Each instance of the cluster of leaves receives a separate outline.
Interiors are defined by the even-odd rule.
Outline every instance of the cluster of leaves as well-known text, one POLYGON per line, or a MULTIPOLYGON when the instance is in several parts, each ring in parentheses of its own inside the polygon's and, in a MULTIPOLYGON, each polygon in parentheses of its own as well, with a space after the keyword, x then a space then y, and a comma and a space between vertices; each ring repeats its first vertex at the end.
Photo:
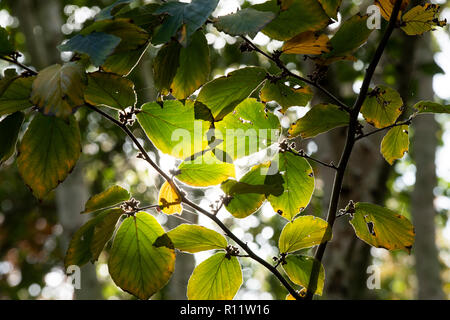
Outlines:
MULTIPOLYGON (((368 16, 356 15, 346 20, 331 38, 326 33, 326 28, 337 16, 340 0, 271 0, 261 4, 246 7, 232 14, 216 18, 210 17, 219 0, 194 0, 190 3, 172 2, 134 6, 132 1, 120 0, 99 13, 93 22, 58 48, 63 51, 75 52, 73 59, 63 65, 52 65, 37 73, 30 69, 19 75, 14 69, 6 69, 0 83, 0 134, 0 163, 8 160, 17 151, 17 164, 22 178, 38 199, 42 199, 62 182, 74 168, 81 151, 80 133, 74 114, 79 107, 88 106, 95 110, 110 109, 119 114, 119 125, 125 129, 134 123, 134 117, 154 145, 162 152, 182 160, 173 177, 161 186, 158 205, 151 206, 167 214, 182 213, 185 197, 180 190, 179 183, 197 187, 220 185, 224 193, 223 202, 228 212, 236 218, 243 218, 255 213, 266 200, 279 215, 288 220, 279 239, 279 255, 276 259, 292 282, 307 289, 315 260, 296 252, 331 240, 331 228, 325 220, 316 217, 300 215, 309 203, 315 187, 313 171, 304 153, 296 151, 290 140, 297 138, 308 139, 337 127, 349 126, 350 112, 340 105, 325 103, 316 105, 287 129, 282 128, 276 115, 265 107, 267 102, 275 101, 283 114, 290 106, 306 106, 313 97, 311 86, 318 84, 286 72, 281 59, 286 54, 307 54, 320 66, 343 60, 352 60, 354 51, 366 42, 372 31, 366 27, 368 16), (242 50, 257 50, 247 40, 247 36, 253 37, 260 31, 273 39, 284 41, 283 49, 270 57, 281 69, 280 74, 269 74, 264 68, 247 66, 210 81, 210 54, 203 27, 207 23, 230 35, 244 38, 242 50), (127 78, 150 44, 161 45, 154 62, 155 83, 161 93, 160 100, 137 106, 134 84, 127 78), (267 153, 266 160, 253 166, 240 179, 236 179, 234 160, 262 151, 267 153), (33 116, 23 137, 17 142, 25 117, 24 110, 33 107, 33 116), (190 137, 180 142, 177 135, 180 129, 190 137), (85 72, 90 65, 98 69, 94 72, 85 72)), ((108 264, 111 277, 120 288, 142 299, 147 299, 164 286, 174 270, 175 250, 193 253, 208 250, 218 250, 215 254, 197 266, 190 278, 187 293, 188 299, 232 299, 243 282, 238 250, 217 232, 197 225, 182 225, 166 232, 152 216, 139 207, 128 191, 116 185, 89 199, 83 213, 93 216, 72 238, 65 260, 66 266, 96 261, 108 241, 113 238, 108 264)), ((410 250, 414 240, 413 226, 406 218, 385 208, 365 203, 355 203, 345 209, 358 237, 375 247, 410 250)), ((381 144, 381 153, 390 164, 408 150, 408 124, 398 122, 404 106, 399 94, 390 87, 377 86, 369 92, 361 111, 366 122, 378 130, 390 128, 381 144)), ((439 9, 435 4, 413 7, 401 17, 399 26, 408 34, 420 34, 445 23, 436 19, 439 9)), ((6 30, 0 29, 0 56, 17 64, 17 54, 6 30)), ((418 112, 450 112, 450 108, 431 102, 420 102, 414 107, 418 112)), ((384 18, 389 18, 393 1, 375 1, 382 9, 384 18)), ((322 295, 325 273, 321 265, 315 293, 322 295)))

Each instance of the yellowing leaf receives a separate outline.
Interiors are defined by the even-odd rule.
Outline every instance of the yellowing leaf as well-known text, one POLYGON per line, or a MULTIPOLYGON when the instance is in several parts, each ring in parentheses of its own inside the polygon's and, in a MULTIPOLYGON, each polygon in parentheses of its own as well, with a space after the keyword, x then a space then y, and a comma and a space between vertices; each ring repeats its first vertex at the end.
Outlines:
POLYGON ((402 18, 402 25, 401 29, 408 35, 418 35, 431 30, 435 27, 442 27, 446 25, 446 20, 439 20, 440 6, 435 4, 426 3, 414 7, 404 14, 402 18))
POLYGON ((181 197, 177 193, 172 187, 169 182, 165 181, 159 192, 158 202, 163 213, 168 214, 172 214, 176 213, 181 214, 182 212, 181 197))
POLYGON ((19 147, 19 154, 17 158, 17 163, 20 175, 24 181, 31 189, 34 195, 39 199, 43 199, 50 191, 58 186, 67 176, 73 169, 81 153, 80 132, 76 121, 72 115, 68 118, 69 123, 56 117, 50 116, 45 116, 38 112, 27 130, 23 138, 19 147))
POLYGON ((310 54, 315 55, 325 53, 330 51, 329 37, 325 34, 317 34, 311 31, 307 31, 300 34, 286 41, 282 48, 283 53, 292 54, 303 54, 307 55, 310 54))
MULTIPOLYGON (((282 268, 286 273, 291 281, 306 288, 308 287, 310 278, 312 271, 315 259, 311 257, 306 256, 288 255, 285 259, 286 264, 282 264, 282 268)), ((318 295, 322 295, 325 277, 325 273, 324 268, 321 263, 319 273, 317 287, 314 293, 318 295)))
POLYGON ((279 248, 281 253, 287 253, 314 246, 327 241, 331 240, 332 236, 331 230, 328 227, 328 223, 323 219, 310 215, 308 216, 301 216, 291 222, 287 223, 280 234, 279 243, 279 248))
POLYGON ((327 13, 327 15, 337 21, 337 13, 341 4, 342 0, 318 0, 321 5, 326 13, 327 13))
MULTIPOLYGON (((376 5, 380 8, 380 12, 384 19, 388 20, 389 22, 396 0, 375 0, 374 3, 376 5)), ((408 5, 410 1, 411 0, 402 0, 402 4, 401 5, 399 14, 397 19, 400 20, 402 12, 408 5)))
POLYGON ((241 268, 238 259, 234 256, 229 256, 225 253, 221 252, 222 253, 217 253, 201 263, 195 268, 188 282, 187 294, 188 300, 231 300, 235 296, 243 281, 241 268))
POLYGON ((133 216, 129 217, 124 220, 121 225, 115 236, 108 261, 108 267, 111 277, 117 286, 141 299, 148 299, 165 285, 171 276, 174 270, 175 260, 175 250, 164 246, 158 246, 154 245, 155 240, 164 234, 164 230, 153 216, 144 212, 140 212, 133 216))
POLYGON ((378 128, 382 128, 393 124, 402 112, 403 102, 398 92, 386 86, 378 86, 370 91, 363 104, 361 110, 361 112, 367 122, 378 128))
POLYGON ((193 253, 209 250, 218 249, 225 249, 227 246, 227 242, 224 236, 213 230, 198 225, 188 224, 181 224, 167 233, 175 248, 182 251, 193 253))
POLYGON ((373 246, 379 248, 383 248, 390 250, 402 249, 409 253, 414 242, 415 234, 413 226, 407 218, 388 209, 383 207, 368 203, 357 203, 355 206, 355 212, 351 221, 350 221, 357 235, 360 239, 373 246))
POLYGON ((127 190, 119 186, 115 185, 110 187, 104 191, 89 198, 85 205, 85 210, 81 213, 88 213, 116 205, 120 203, 130 199, 131 195, 127 190))
POLYGON ((397 126, 389 130, 382 140, 381 145, 381 152, 383 156, 389 164, 393 164, 394 160, 402 158, 405 152, 407 152, 409 147, 408 129, 408 125, 403 125, 401 126, 397 126))
POLYGON ((86 77, 84 70, 80 64, 71 62, 63 65, 56 64, 41 70, 33 83, 33 87, 31 95, 31 101, 47 115, 55 115, 61 117, 66 117, 74 112, 75 108, 84 104, 84 90, 86 82, 86 77))

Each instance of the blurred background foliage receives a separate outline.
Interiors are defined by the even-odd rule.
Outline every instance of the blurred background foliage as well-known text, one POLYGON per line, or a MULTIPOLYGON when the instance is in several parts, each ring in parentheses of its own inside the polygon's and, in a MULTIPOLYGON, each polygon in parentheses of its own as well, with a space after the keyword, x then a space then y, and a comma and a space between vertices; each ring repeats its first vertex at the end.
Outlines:
MULTIPOLYGON (((448 222, 450 206, 450 115, 431 116, 413 127, 410 153, 391 167, 381 158, 378 148, 381 136, 360 144, 353 157, 344 187, 342 203, 347 203, 349 199, 374 202, 391 208, 412 219, 417 231, 416 246, 411 255, 401 252, 390 253, 383 249, 370 248, 357 239, 345 217, 337 224, 335 236, 324 260, 327 277, 325 298, 350 299, 447 299, 450 295, 450 226, 448 222), (367 267, 373 263, 381 269, 381 289, 367 290, 367 267)), ((22 181, 12 158, 0 168, 0 299, 132 299, 131 295, 123 292, 114 285, 107 272, 107 249, 96 264, 82 268, 82 289, 76 291, 66 278, 62 260, 71 236, 85 220, 79 213, 88 197, 114 184, 122 185, 144 204, 155 203, 161 180, 152 169, 136 157, 137 150, 121 131, 95 114, 82 108, 75 114, 80 121, 83 145, 83 153, 73 174, 43 202, 38 202, 22 181)), ((20 61, 39 70, 51 64, 71 59, 70 53, 57 51, 56 46, 93 21, 94 16, 113 0, 0 0, 0 25, 11 33, 22 56, 20 61)), ((399 32, 394 33, 375 76, 375 83, 384 83, 398 90, 408 106, 420 99, 450 103, 450 36, 447 28, 413 40, 399 32)), ((224 209, 219 214, 236 235, 247 242, 255 252, 268 260, 277 254, 277 240, 285 221, 276 215, 268 204, 258 212, 242 220, 233 219, 224 209)), ((278 69, 262 57, 253 52, 240 53, 240 41, 216 30, 209 24, 205 29, 211 56, 211 78, 225 74, 244 65, 261 65, 275 73, 278 69)), ((367 45, 356 52, 357 62, 338 62, 328 70, 324 85, 346 102, 352 103, 362 81, 365 69, 382 34, 378 29, 371 36, 367 45)), ((277 280, 261 267, 248 259, 242 258, 244 283, 236 299, 284 299, 287 294, 277 280)), ((186 285, 194 266, 204 260, 210 253, 200 253, 193 256, 179 254, 174 275, 167 286, 152 299, 185 299, 186 285)), ((159 47, 151 47, 129 77, 135 82, 140 104, 155 100, 157 93, 153 84, 152 61, 159 47)), ((326 161, 337 160, 344 138, 343 129, 336 129, 315 139, 299 142, 305 150, 326 161)), ((325 216, 333 175, 324 169, 316 167, 316 190, 306 214, 325 216)), ((372 1, 344 0, 340 10, 339 21, 329 27, 331 34, 343 20, 358 12, 364 13, 372 1)), ((136 125, 134 133, 166 171, 175 168, 175 160, 156 151, 136 125)), ((306 75, 314 71, 314 66, 301 56, 288 55, 283 58, 290 70, 306 75)), ((191 190, 195 200, 207 207, 221 195, 218 188, 191 190)), ((221 0, 213 16, 235 12, 239 6, 265 1, 221 0)), ((259 33, 254 39, 255 43, 270 52, 281 48, 282 42, 274 41, 259 33)), ((183 221, 179 218, 153 213, 168 230, 183 221)), ((184 212, 182 218, 213 228, 210 222, 192 212, 184 212)), ((438 1, 444 7, 441 17, 450 20, 450 6, 444 1, 438 1)), ((290 112, 297 117, 308 109, 294 107, 290 112)), ((6 62, 0 61, 0 71, 10 66, 6 62)), ((317 95, 315 103, 322 99, 317 95)))

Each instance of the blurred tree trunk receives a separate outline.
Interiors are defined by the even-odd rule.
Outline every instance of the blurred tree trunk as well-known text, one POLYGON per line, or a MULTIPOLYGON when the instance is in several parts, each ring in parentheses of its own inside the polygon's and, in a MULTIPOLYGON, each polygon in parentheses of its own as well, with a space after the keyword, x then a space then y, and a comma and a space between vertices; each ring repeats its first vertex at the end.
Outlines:
MULTIPOLYGON (((414 135, 412 141, 412 150, 416 168, 416 179, 413 191, 411 195, 411 212, 416 233, 415 243, 413 249, 415 260, 415 266, 418 283, 418 299, 444 299, 444 293, 443 293, 438 251, 436 244, 435 229, 435 222, 436 214, 433 203, 434 198, 433 190, 436 185, 436 176, 435 155, 437 144, 437 137, 438 125, 434 118, 434 115, 422 115, 413 120, 414 135)), ((433 100, 434 93, 432 86, 432 77, 419 72, 417 67, 421 64, 432 62, 433 56, 431 48, 430 34, 423 35, 419 42, 416 65, 414 69, 418 71, 416 77, 418 80, 418 94, 415 100, 433 100)))
MULTIPOLYGON (((44 1, 30 0, 17 0, 11 2, 12 13, 19 18, 21 31, 25 34, 28 56, 32 66, 40 70, 54 63, 60 63, 60 54, 56 46, 61 43, 63 39, 61 31, 61 27, 63 23, 61 2, 57 0, 48 0, 44 1)), ((88 198, 87 189, 83 179, 82 165, 79 161, 75 169, 69 177, 56 190, 56 203, 59 220, 64 229, 61 239, 64 248, 67 248, 70 241, 74 233, 85 221, 85 217, 80 215, 88 198)), ((95 266, 88 265, 82 268, 81 275, 81 290, 75 290, 75 297, 79 299, 99 299, 102 297, 100 287, 96 277, 95 266)))

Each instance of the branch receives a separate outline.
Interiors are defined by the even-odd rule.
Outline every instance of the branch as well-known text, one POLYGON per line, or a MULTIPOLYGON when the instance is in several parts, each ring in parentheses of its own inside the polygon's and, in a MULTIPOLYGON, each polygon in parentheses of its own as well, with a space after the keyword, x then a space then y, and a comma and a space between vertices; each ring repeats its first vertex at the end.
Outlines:
POLYGON ((355 137, 355 141, 356 141, 369 136, 385 130, 388 129, 398 126, 406 125, 410 125, 412 120, 415 118, 415 115, 411 115, 407 120, 399 122, 397 122, 391 125, 381 128, 379 128, 370 132, 363 134, 361 134, 355 137))
POLYGON ((346 104, 341 101, 334 95, 326 89, 319 84, 318 82, 312 81, 308 79, 293 73, 286 66, 280 59, 279 55, 275 54, 270 55, 265 52, 258 47, 250 40, 244 36, 240 36, 251 48, 264 56, 275 63, 283 72, 285 75, 290 76, 302 81, 315 87, 332 100, 340 107, 349 113, 352 111, 346 104))
POLYGON ((150 157, 134 135, 128 128, 127 126, 101 110, 94 106, 89 104, 86 104, 88 108, 98 113, 119 127, 130 137, 141 153, 143 158, 168 182, 170 183, 172 187, 181 197, 181 202, 195 210, 196 210, 215 222, 225 233, 229 237, 233 240, 247 253, 249 257, 258 262, 268 269, 271 273, 275 275, 293 297, 297 299, 301 299, 300 295, 293 288, 281 274, 279 271, 263 259, 257 255, 241 240, 214 214, 207 211, 187 198, 186 196, 173 181, 150 157))
POLYGON ((37 75, 39 73, 34 70, 28 67, 17 61, 17 59, 13 59, 8 57, 0 56, 0 59, 16 65, 23 69, 27 71, 31 74, 33 75, 37 75))
POLYGON ((303 150, 300 150, 298 151, 292 148, 289 148, 287 151, 297 156, 299 156, 310 160, 320 164, 323 166, 337 170, 339 168, 332 162, 329 163, 329 164, 317 159, 307 155, 303 150))
MULTIPOLYGON (((355 137, 358 126, 358 116, 363 103, 367 95, 370 83, 374 73, 390 37, 396 25, 397 17, 399 13, 402 0, 396 0, 389 22, 382 39, 378 46, 367 70, 358 96, 350 113, 350 119, 345 146, 341 156, 337 171, 335 175, 327 219, 329 230, 332 230, 336 217, 344 176, 347 166, 355 141, 355 137)), ((315 254, 315 258, 305 298, 307 300, 311 300, 317 287, 317 283, 322 259, 328 242, 324 242, 319 245, 315 254)))

